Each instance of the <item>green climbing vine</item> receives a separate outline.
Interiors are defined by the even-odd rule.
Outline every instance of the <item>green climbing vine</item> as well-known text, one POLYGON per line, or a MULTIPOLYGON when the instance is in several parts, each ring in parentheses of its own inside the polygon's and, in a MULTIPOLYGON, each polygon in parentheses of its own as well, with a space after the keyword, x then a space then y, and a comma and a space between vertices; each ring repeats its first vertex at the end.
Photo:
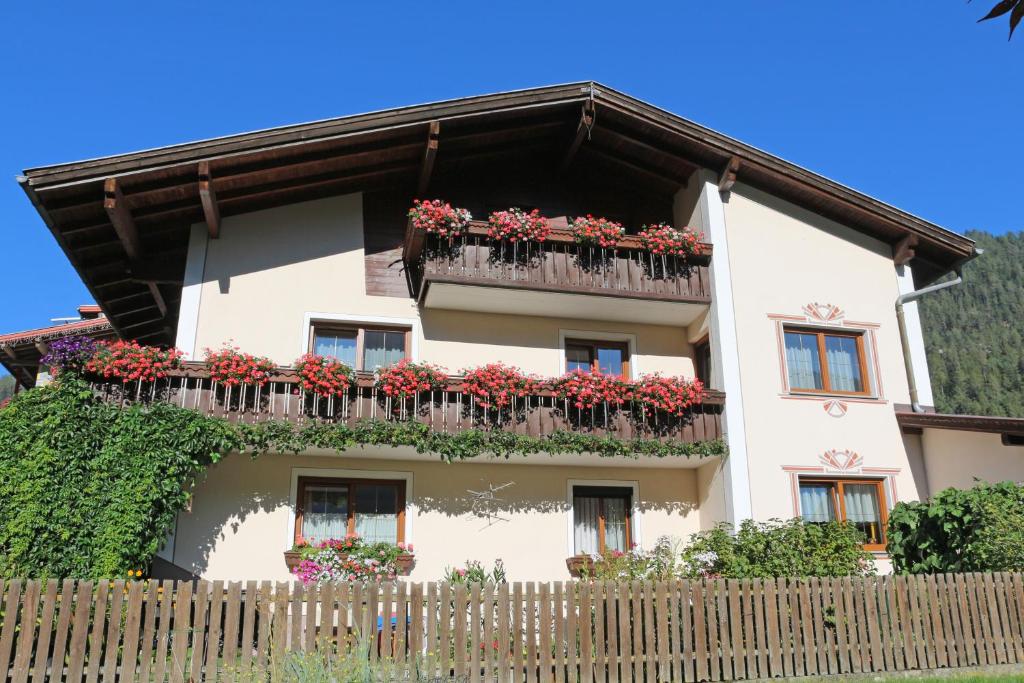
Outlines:
POLYGON ((54 384, 17 395, 0 413, 0 575, 26 577, 114 577, 147 566, 174 523, 175 515, 184 507, 194 482, 226 453, 243 452, 256 456, 269 452, 297 453, 309 448, 343 450, 361 446, 407 446, 451 462, 483 456, 502 457, 593 453, 603 457, 684 457, 724 455, 727 447, 721 440, 692 443, 646 439, 624 440, 562 430, 538 438, 497 430, 469 429, 452 434, 435 432, 426 425, 413 422, 366 421, 351 425, 312 421, 301 425, 286 422, 234 423, 162 402, 121 407, 98 400, 85 383, 69 374, 54 384))

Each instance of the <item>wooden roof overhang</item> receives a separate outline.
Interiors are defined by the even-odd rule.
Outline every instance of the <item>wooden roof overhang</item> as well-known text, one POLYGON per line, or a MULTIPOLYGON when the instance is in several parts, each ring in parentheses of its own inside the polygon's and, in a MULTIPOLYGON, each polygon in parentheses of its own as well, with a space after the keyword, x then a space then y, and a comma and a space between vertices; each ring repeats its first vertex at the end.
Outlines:
POLYGON ((1020 438, 1024 436, 1024 418, 948 414, 927 412, 923 413, 917 413, 909 411, 896 411, 897 421, 905 433, 919 433, 924 429, 940 429, 989 433, 993 433, 1020 438))
POLYGON ((75 336, 86 336, 98 339, 112 338, 116 336, 109 319, 98 317, 47 327, 0 335, 0 362, 19 383, 26 388, 34 386, 41 357, 47 353, 49 343, 55 340, 75 336))
POLYGON ((727 189, 738 179, 893 244, 905 258, 912 258, 921 283, 974 256, 974 242, 742 143, 596 83, 585 82, 418 105, 77 162, 29 169, 18 180, 119 335, 155 343, 173 341, 190 225, 205 221, 212 237, 218 236, 222 217, 349 192, 402 187, 417 195, 428 191, 432 172, 461 171, 469 164, 520 158, 529 153, 541 154, 559 172, 582 176, 612 169, 632 180, 629 192, 672 193, 699 167, 721 170, 721 189, 727 189))

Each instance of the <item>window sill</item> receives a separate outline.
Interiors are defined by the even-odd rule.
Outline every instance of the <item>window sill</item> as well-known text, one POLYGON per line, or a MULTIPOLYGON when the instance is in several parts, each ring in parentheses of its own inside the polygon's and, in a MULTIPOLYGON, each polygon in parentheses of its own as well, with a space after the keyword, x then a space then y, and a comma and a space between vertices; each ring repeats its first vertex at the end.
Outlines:
POLYGON ((874 395, 868 394, 835 393, 831 392, 807 391, 791 390, 781 395, 804 398, 818 398, 824 400, 828 399, 839 400, 853 400, 871 402, 884 402, 884 399, 874 395))

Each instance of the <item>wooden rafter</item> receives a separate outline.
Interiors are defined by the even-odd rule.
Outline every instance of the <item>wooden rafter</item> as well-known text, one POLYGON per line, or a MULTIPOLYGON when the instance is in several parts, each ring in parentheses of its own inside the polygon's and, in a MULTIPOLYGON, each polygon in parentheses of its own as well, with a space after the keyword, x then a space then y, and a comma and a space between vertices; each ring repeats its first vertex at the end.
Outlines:
POLYGON ((219 236, 220 226, 220 213, 216 193, 214 189, 208 161, 201 161, 198 165, 199 193, 205 218, 208 228, 209 237, 216 240, 219 236))
POLYGON ((149 283, 183 285, 183 275, 173 259, 155 259, 141 259, 131 262, 128 269, 133 281, 148 284, 149 283))
POLYGON ((739 156, 732 156, 720 175, 718 185, 719 191, 725 193, 730 192, 736 181, 741 162, 739 156))
POLYGON ((595 114, 594 105, 592 100, 586 100, 582 106, 580 119, 573 139, 563 157, 559 166, 559 173, 564 173, 571 164, 584 140, 588 137, 595 120, 595 114))
POLYGON ((104 185, 104 207, 124 249, 130 259, 136 259, 140 257, 142 252, 141 244, 136 226, 125 201, 119 184, 116 178, 106 178, 104 185))
MULTIPOLYGON (((142 247, 138 232, 130 211, 125 201, 119 184, 116 178, 107 178, 104 183, 104 207, 127 255, 131 262, 140 260, 143 255, 142 247)), ((160 312, 161 317, 166 317, 168 310, 167 304, 156 282, 151 282, 146 284, 160 312)))
POLYGON ((430 121, 428 135, 419 177, 416 194, 420 198, 426 192, 432 173, 439 145, 440 121, 430 121))
POLYGON ((920 241, 915 234, 908 234, 893 247, 893 260, 895 265, 900 266, 904 265, 915 257, 915 249, 920 241))

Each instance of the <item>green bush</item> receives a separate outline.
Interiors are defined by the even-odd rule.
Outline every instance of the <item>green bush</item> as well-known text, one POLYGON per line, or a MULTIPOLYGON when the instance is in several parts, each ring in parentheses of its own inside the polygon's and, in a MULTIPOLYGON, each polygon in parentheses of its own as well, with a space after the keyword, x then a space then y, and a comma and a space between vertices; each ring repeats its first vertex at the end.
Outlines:
POLYGON ((752 578, 866 575, 874 572, 871 554, 863 550, 864 536, 854 527, 834 522, 825 524, 807 523, 798 517, 787 521, 774 519, 766 523, 744 520, 734 535, 730 525, 724 524, 692 536, 682 555, 690 576, 719 576, 727 578, 752 578))
POLYGON ((96 401, 84 382, 70 379, 19 395, 0 414, 0 574, 9 577, 125 577, 128 571, 146 567, 173 525, 175 515, 186 505, 192 481, 223 453, 239 448, 237 433, 226 422, 161 403, 121 408, 96 401))
POLYGON ((915 574, 984 571, 1024 571, 1024 487, 1010 482, 997 484, 980 483, 970 489, 947 489, 938 493, 927 502, 898 503, 889 516, 887 548, 897 572, 915 574))

